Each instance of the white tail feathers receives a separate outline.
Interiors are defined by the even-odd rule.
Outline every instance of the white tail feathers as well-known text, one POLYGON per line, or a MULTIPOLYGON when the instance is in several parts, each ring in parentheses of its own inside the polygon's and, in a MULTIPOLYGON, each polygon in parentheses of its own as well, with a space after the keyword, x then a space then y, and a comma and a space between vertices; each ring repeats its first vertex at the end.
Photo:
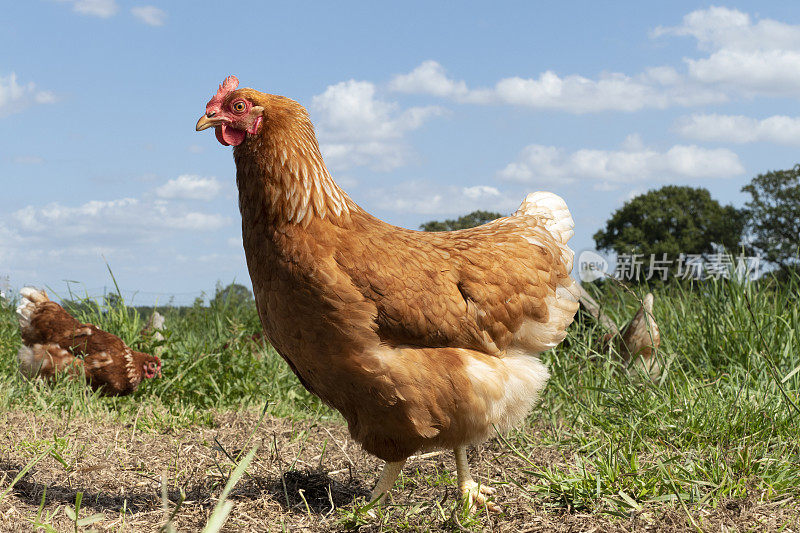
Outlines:
POLYGON ((25 287, 20 290, 21 299, 17 307, 16 311, 20 328, 26 328, 30 326, 31 318, 35 310, 37 304, 43 303, 50 300, 44 290, 38 290, 32 287, 25 287))
POLYGON ((515 334, 515 345, 511 347, 523 354, 538 354, 556 346, 566 338, 566 330, 578 309, 579 289, 574 279, 570 276, 574 254, 566 243, 574 234, 574 222, 564 200, 555 194, 548 192, 535 192, 528 195, 514 215, 520 217, 535 217, 535 221, 530 219, 527 231, 523 231, 523 237, 532 244, 545 248, 559 259, 567 271, 558 270, 555 289, 543 299, 548 311, 547 319, 543 321, 532 319, 525 320, 515 334))
POLYGON ((525 215, 542 216, 549 220, 545 222, 545 226, 561 244, 566 244, 570 238, 574 235, 574 222, 567 206, 564 200, 556 194, 549 192, 540 191, 538 192, 530 193, 521 204, 515 215, 525 215))
POLYGON ((574 222, 565 201, 557 195, 550 192, 541 191, 528 194, 514 215, 517 216, 522 215, 535 216, 544 218, 544 225, 548 232, 553 236, 562 252, 562 259, 568 270, 571 272, 574 255, 573 251, 567 246, 567 242, 574 234, 574 222))
POLYGON ((50 300, 49 298, 44 290, 39 290, 32 287, 25 287, 19 291, 21 295, 24 299, 27 299, 35 303, 42 303, 50 300))

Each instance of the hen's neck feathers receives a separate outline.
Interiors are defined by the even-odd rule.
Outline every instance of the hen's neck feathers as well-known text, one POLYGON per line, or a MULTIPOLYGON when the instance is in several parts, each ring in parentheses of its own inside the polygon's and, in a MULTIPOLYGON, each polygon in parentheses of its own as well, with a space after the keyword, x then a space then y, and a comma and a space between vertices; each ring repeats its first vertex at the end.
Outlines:
POLYGON ((334 181, 324 163, 312 124, 303 108, 295 103, 296 109, 285 110, 281 113, 266 113, 261 131, 233 149, 237 168, 237 183, 239 190, 240 209, 245 216, 244 207, 248 202, 265 203, 267 217, 275 224, 285 223, 300 224, 305 227, 316 217, 338 223, 348 220, 351 212, 359 208, 334 181))

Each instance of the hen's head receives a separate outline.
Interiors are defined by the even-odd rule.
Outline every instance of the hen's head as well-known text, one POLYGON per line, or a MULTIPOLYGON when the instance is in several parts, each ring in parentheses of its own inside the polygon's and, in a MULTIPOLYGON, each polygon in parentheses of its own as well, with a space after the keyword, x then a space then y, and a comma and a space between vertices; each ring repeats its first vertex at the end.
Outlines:
POLYGON ((147 379, 157 377, 155 376, 161 377, 161 363, 160 359, 156 356, 141 354, 144 355, 142 365, 143 377, 147 379))
POLYGON ((287 98, 263 93, 247 88, 237 89, 239 81, 235 76, 228 76, 219 87, 217 92, 206 105, 206 113, 197 121, 196 130, 200 131, 214 126, 217 139, 221 144, 239 146, 246 138, 247 134, 255 135, 268 125, 274 129, 288 115, 297 114, 307 116, 302 106, 287 98))

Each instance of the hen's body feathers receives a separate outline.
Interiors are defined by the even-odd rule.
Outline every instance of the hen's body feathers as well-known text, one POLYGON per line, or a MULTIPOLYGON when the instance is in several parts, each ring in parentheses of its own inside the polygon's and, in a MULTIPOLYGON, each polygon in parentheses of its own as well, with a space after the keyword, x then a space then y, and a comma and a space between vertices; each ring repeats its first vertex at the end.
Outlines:
MULTIPOLYGON (((302 188, 274 168, 310 168, 315 165, 291 160, 310 141, 269 150, 270 139, 262 136, 235 148, 245 251, 259 312, 268 338, 307 388, 345 415, 354 438, 373 454, 390 461, 409 456, 418 450, 481 441, 494 432, 494 425, 503 430, 517 424, 528 413, 549 375, 535 355, 559 344, 579 305, 570 273, 573 254, 566 245, 574 225, 562 199, 549 193, 533 193, 515 214, 475 228, 443 233, 418 232, 391 226, 367 214, 339 190, 344 203, 340 213, 310 214, 299 223, 276 216, 270 206, 288 187, 302 188)), ((313 180, 309 175, 305 185, 316 195, 313 180)))

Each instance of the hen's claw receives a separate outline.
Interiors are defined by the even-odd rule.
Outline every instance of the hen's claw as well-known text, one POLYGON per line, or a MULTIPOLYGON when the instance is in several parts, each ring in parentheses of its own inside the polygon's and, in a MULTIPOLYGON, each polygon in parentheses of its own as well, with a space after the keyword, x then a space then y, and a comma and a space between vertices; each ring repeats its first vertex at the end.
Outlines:
POLYGON ((492 513, 498 513, 502 512, 502 508, 494 502, 487 499, 487 496, 495 495, 496 489, 478 483, 474 481, 470 481, 460 486, 462 499, 466 500, 469 506, 470 510, 479 508, 481 507, 492 513))

